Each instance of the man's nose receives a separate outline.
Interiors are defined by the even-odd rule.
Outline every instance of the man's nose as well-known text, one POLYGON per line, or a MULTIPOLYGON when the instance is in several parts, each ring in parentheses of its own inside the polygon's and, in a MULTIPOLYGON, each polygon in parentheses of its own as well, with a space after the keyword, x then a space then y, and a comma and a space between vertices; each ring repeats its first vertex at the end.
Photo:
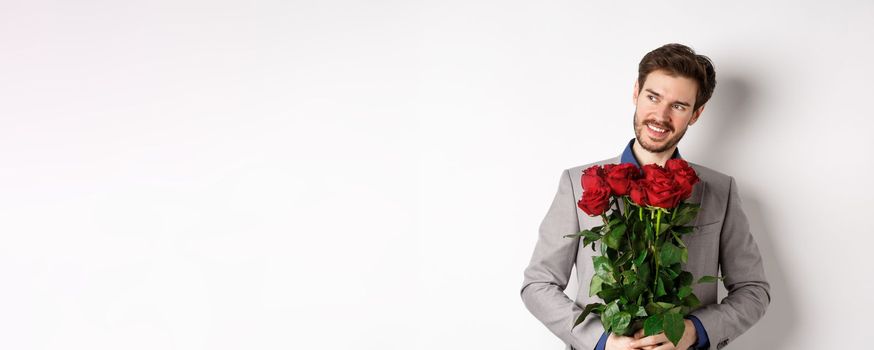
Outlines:
POLYGON ((656 114, 658 117, 660 121, 670 121, 671 105, 669 104, 665 104, 667 105, 662 106, 658 109, 656 114))

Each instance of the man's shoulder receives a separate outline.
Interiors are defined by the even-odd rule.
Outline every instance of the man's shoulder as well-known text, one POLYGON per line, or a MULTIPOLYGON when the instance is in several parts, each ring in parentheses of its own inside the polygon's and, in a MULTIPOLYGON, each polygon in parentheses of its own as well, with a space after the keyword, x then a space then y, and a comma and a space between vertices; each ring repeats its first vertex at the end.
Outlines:
POLYGON ((722 172, 696 163, 687 161, 691 167, 695 170, 700 179, 708 184, 708 186, 715 186, 721 188, 728 188, 731 180, 731 176, 722 172))

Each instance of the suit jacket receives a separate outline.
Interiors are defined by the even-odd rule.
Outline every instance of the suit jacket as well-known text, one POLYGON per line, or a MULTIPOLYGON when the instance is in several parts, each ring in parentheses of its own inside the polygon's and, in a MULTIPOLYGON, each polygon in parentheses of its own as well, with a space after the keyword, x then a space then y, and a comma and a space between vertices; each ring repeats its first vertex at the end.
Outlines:
MULTIPOLYGON (((701 181, 695 185, 691 197, 686 201, 701 204, 701 209, 692 225, 697 227, 693 233, 682 236, 688 248, 688 261, 682 267, 693 274, 696 282, 703 275, 717 276, 720 267, 728 294, 721 302, 717 302, 717 283, 706 283, 695 285, 693 290, 703 304, 690 313, 699 319, 706 330, 711 345, 720 349, 747 330, 763 316, 770 302, 769 285, 765 277, 762 259, 743 210, 736 183, 733 177, 690 162, 690 166, 696 170, 701 181)), ((574 322, 586 304, 604 301, 596 296, 589 297, 588 286, 593 274, 592 256, 600 254, 600 249, 582 246, 582 239, 562 237, 602 224, 600 216, 592 218, 576 206, 582 192, 580 180, 583 170, 595 164, 620 163, 620 156, 567 169, 562 172, 555 197, 539 228, 539 236, 530 262, 524 272, 521 297, 527 309, 552 332, 566 344, 565 350, 581 349, 585 350, 594 349, 604 330, 598 315, 590 314, 581 324, 572 328, 574 322), (580 289, 571 292, 577 296, 573 302, 564 292, 575 264, 580 289)))

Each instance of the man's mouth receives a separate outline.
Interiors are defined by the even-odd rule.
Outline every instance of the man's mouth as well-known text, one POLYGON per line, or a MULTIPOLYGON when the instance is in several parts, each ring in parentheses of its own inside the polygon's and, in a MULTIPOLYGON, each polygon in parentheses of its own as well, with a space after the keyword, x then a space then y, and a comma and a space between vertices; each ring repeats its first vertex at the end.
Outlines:
POLYGON ((649 123, 646 124, 646 125, 648 129, 649 129, 651 133, 657 136, 662 136, 666 134, 668 130, 667 128, 658 127, 653 124, 649 123))

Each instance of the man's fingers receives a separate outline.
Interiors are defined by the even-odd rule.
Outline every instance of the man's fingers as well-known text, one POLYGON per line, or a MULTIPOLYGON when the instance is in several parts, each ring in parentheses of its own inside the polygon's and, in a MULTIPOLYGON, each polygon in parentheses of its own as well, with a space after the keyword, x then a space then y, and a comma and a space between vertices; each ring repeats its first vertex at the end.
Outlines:
POLYGON ((636 332, 635 331, 634 337, 635 339, 639 339, 643 337, 644 333, 644 331, 645 330, 641 329, 636 332))
POLYGON ((654 335, 635 340, 630 343, 629 346, 634 348, 638 348, 647 346, 652 345, 658 345, 662 343, 667 342, 667 339, 663 332, 658 334, 654 335))
POLYGON ((653 350, 676 350, 676 348, 672 343, 668 342, 667 342, 665 343, 664 343, 660 346, 654 348, 653 350))
POLYGON ((631 349, 636 350, 656 350, 659 345, 648 345, 650 346, 636 347, 631 347, 631 349))

